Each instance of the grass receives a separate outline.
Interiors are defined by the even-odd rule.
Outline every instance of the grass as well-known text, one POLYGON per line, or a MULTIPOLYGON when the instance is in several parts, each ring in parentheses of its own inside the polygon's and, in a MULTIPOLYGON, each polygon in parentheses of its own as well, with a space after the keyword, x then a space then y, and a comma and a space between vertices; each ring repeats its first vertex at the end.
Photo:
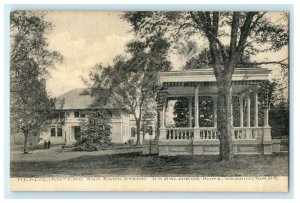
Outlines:
POLYGON ((68 176, 143 176, 147 177, 152 176, 288 176, 288 154, 275 154, 271 156, 255 155, 244 155, 236 156, 232 162, 217 162, 217 156, 180 156, 170 157, 148 156, 143 156, 138 153, 128 153, 130 154, 97 156, 91 156, 83 154, 82 156, 64 160, 32 161, 19 161, 17 162, 11 161, 11 177, 45 177, 68 176))

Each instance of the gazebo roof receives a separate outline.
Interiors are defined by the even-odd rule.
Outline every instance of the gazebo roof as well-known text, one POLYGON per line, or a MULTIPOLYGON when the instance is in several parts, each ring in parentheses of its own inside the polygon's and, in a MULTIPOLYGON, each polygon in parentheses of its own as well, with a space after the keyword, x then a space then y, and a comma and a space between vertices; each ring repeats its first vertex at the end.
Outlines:
MULTIPOLYGON (((180 71, 160 72, 159 75, 159 80, 162 85, 162 83, 171 82, 215 82, 216 80, 214 73, 212 68, 208 69, 200 69, 184 70, 180 71)), ((257 68, 253 69, 247 68, 243 68, 245 69, 235 69, 232 79, 232 81, 251 81, 256 80, 260 81, 264 80, 268 80, 268 76, 270 72, 270 70, 265 68, 257 68)))
MULTIPOLYGON (((186 70, 181 71, 159 72, 159 81, 161 85, 167 88, 166 92, 170 95, 184 96, 185 95, 194 95, 194 87, 200 87, 199 94, 206 95, 214 95, 217 93, 216 80, 214 73, 212 68, 208 69, 186 70)), ((232 93, 236 95, 247 89, 252 86, 258 85, 262 83, 267 81, 270 70, 265 68, 258 68, 252 69, 248 68, 246 69, 235 69, 234 73, 232 77, 232 93)))

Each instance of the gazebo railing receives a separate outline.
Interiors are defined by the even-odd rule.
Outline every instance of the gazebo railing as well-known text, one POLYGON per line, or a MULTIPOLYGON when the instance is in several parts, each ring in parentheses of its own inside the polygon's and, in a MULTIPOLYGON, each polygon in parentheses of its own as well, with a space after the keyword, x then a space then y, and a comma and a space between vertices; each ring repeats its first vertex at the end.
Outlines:
POLYGON ((194 135, 194 129, 192 128, 167 128, 166 131, 166 136, 167 140, 189 140, 193 139, 194 135))
POLYGON ((209 140, 219 139, 219 133, 217 129, 218 128, 212 127, 203 127, 205 128, 200 128, 200 139, 209 140))
POLYGON ((263 137, 264 129, 263 127, 234 127, 233 130, 233 136, 232 138, 236 140, 259 140, 263 137))
MULTIPOLYGON (((219 133, 216 127, 202 127, 197 129, 191 128, 166 128, 166 137, 164 137, 168 140, 188 140, 195 139, 196 136, 198 138, 196 139, 205 140, 215 140, 219 139, 219 133)), ((232 139, 235 140, 261 140, 263 136, 264 132, 264 127, 234 127, 232 130, 232 139)))

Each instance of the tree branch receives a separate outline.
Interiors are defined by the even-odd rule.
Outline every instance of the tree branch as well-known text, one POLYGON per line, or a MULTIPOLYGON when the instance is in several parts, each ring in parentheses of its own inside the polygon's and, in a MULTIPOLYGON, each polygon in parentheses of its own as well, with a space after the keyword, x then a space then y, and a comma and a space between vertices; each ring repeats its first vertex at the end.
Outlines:
POLYGON ((234 55, 235 55, 237 40, 237 36, 239 24, 239 14, 238 12, 234 12, 233 15, 231 26, 231 37, 230 41, 229 56, 229 61, 231 61, 232 60, 234 55))
POLYGON ((278 61, 274 61, 258 62, 251 62, 243 63, 245 62, 239 63, 237 64, 248 65, 263 65, 272 64, 287 65, 286 63, 282 63, 285 61, 289 59, 290 58, 285 58, 285 59, 278 61))

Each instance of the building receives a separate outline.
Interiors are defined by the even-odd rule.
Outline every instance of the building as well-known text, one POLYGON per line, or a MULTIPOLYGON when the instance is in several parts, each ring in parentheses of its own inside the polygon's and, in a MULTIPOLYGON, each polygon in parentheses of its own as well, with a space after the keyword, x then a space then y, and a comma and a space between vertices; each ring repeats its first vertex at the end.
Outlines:
MULTIPOLYGON (((159 155, 167 155, 190 154, 200 155, 209 154, 219 154, 219 143, 218 137, 219 133, 217 129, 217 92, 216 79, 212 69, 201 69, 197 70, 193 70, 162 72, 159 75, 159 79, 162 89, 160 95, 160 103, 162 103, 160 110, 159 147, 159 155), (188 99, 189 119, 189 123, 187 127, 177 127, 166 125, 166 109, 171 98, 177 97, 183 97, 188 99), (213 98, 214 120, 214 124, 210 127, 203 127, 200 122, 199 101, 204 96, 213 98)), ((233 150, 233 154, 272 154, 272 152, 279 151, 280 143, 276 140, 272 140, 271 135, 271 128, 268 123, 268 108, 258 102, 258 87, 268 80, 269 70, 261 68, 256 69, 236 69, 233 75, 231 92, 232 96, 239 98, 239 117, 240 121, 238 126, 233 126, 232 134, 233 150), (263 109, 264 123, 259 127, 258 117, 259 107, 263 109), (246 115, 244 115, 244 104, 246 104, 246 115)), ((231 107, 231 118, 235 116, 231 107)))
MULTIPOLYGON (((129 143, 127 142, 135 143, 137 138, 136 133, 136 127, 135 122, 132 115, 131 115, 126 111, 115 106, 100 98, 97 102, 101 106, 94 106, 95 103, 98 98, 97 98, 91 94, 91 90, 86 88, 76 88, 58 97, 58 101, 61 101, 57 105, 57 109, 59 113, 59 118, 51 123, 51 128, 47 131, 42 133, 42 140, 50 141, 53 144, 65 144, 70 145, 74 143, 81 138, 81 130, 80 123, 86 119, 88 115, 84 115, 87 110, 94 110, 98 108, 107 110, 109 117, 109 124, 111 127, 111 139, 113 143, 129 143), (64 120, 63 124, 61 124, 60 120, 64 120)), ((147 134, 144 139, 150 139, 154 138, 154 129, 152 135, 147 134)), ((154 125, 150 127, 154 128, 154 125)), ((142 135, 141 138, 142 141, 142 135)))

